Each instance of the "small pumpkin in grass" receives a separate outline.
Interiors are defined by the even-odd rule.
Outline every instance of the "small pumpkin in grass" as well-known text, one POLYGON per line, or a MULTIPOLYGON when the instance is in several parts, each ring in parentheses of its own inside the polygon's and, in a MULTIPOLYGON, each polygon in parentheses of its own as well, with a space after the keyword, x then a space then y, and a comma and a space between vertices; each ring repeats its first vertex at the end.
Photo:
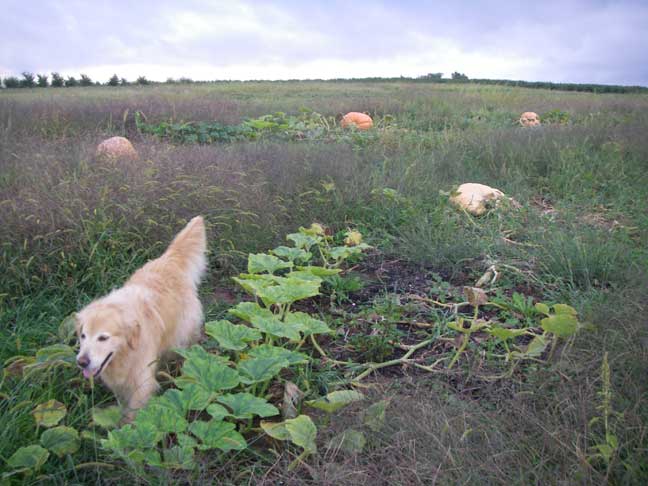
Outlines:
POLYGON ((363 113, 355 112, 350 112, 342 117, 341 126, 344 128, 353 124, 360 130, 366 130, 370 129, 373 125, 373 121, 371 117, 363 113))
POLYGON ((519 121, 522 126, 527 127, 539 126, 541 124, 540 119, 538 114, 534 112, 524 112, 520 117, 519 121))
POLYGON ((496 204, 498 200, 506 196, 499 190, 482 184, 474 183, 466 183, 459 186, 450 199, 451 203, 465 210, 472 215, 479 216, 486 212, 490 204, 496 204))
POLYGON ((137 160, 139 157, 137 152, 129 140, 123 137, 116 136, 105 140, 98 145, 95 155, 97 158, 106 159, 114 159, 137 160))

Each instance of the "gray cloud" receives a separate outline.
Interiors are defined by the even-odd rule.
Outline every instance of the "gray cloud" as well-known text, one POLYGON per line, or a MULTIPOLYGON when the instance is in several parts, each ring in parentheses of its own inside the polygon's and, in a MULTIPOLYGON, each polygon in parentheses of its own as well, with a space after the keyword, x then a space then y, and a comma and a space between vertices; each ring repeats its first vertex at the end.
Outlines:
POLYGON ((0 74, 57 70, 71 73, 86 72, 102 76, 114 69, 120 74, 145 74, 152 78, 183 75, 197 78, 336 77, 348 75, 415 75, 430 72, 460 70, 472 77, 494 77, 539 80, 630 84, 648 84, 648 28, 648 4, 640 1, 585 1, 506 2, 485 0, 441 5, 437 2, 407 1, 395 2, 339 1, 305 2, 291 1, 268 2, 136 1, 87 2, 83 1, 41 1, 28 4, 15 0, 5 0, 0 25, 4 37, 0 49, 0 74))

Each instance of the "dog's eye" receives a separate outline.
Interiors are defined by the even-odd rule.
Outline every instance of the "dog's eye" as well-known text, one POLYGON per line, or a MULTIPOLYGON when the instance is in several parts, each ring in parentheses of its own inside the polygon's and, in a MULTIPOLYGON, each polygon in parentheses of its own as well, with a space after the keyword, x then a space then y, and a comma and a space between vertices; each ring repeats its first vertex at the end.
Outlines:
POLYGON ((109 336, 99 336, 98 339, 98 341, 105 341, 109 339, 109 336))
POLYGON ((85 337, 85 334, 81 334, 81 339, 85 339, 86 335, 85 337))

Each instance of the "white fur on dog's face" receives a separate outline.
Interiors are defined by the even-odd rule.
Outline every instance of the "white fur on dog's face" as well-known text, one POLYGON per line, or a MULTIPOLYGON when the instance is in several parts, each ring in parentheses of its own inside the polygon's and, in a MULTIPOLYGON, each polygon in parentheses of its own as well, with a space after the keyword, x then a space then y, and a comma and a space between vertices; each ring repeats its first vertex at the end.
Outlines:
POLYGON ((85 378, 97 377, 111 365, 112 361, 119 355, 119 351, 130 344, 125 332, 128 327, 124 325, 123 318, 120 312, 111 306, 98 305, 87 308, 77 315, 77 335, 80 344, 80 348, 77 358, 77 362, 82 369, 85 378))

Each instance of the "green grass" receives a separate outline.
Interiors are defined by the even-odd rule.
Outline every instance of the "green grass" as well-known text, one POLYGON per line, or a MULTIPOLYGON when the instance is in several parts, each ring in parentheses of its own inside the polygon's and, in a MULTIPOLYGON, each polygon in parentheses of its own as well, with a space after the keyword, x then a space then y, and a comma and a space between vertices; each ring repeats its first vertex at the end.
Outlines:
MULTIPOLYGON (((502 290, 520 289, 538 300, 571 303, 589 325, 561 361, 529 370, 526 380, 485 383, 475 379, 469 362, 462 368, 463 378, 416 374, 407 370, 374 379, 374 396, 400 396, 390 405, 385 431, 371 435, 364 453, 352 455, 325 448, 326 436, 309 469, 287 470, 289 453, 273 458, 264 450, 225 461, 208 456, 191 477, 197 481, 218 475, 230 483, 287 484, 432 484, 559 484, 640 484, 648 479, 646 383, 647 350, 648 190, 647 96, 573 93, 493 86, 360 83, 234 83, 213 85, 21 90, 0 93, 0 314, 0 362, 56 342, 61 321, 90 300, 121 284, 136 267, 159 255, 172 236, 192 216, 203 213, 209 226, 210 270, 200 292, 209 317, 219 317, 226 308, 213 291, 234 288, 229 277, 243 269, 247 252, 267 251, 297 227, 319 220, 337 231, 356 226, 383 252, 382 260, 413 262, 421 272, 437 272, 455 284, 472 284, 492 263, 500 266, 502 290), (368 140, 301 141, 279 140, 176 146, 136 132, 132 114, 140 109, 150 122, 214 121, 231 125, 278 110, 295 115, 302 106, 334 118, 350 110, 393 116, 393 127, 368 140), (615 424, 620 447, 610 466, 588 458, 602 431, 588 424, 596 415, 603 353, 609 352, 613 409, 621 413, 615 424), (518 201, 522 207, 474 219, 450 207, 445 194, 462 182, 480 182, 499 188, 518 201), (142 160, 135 164, 96 162, 92 153, 102 137, 124 133, 134 140, 142 160), (569 114, 569 123, 525 131, 514 124, 521 111, 544 113, 557 109, 569 114)), ((0 467, 17 448, 37 441, 31 411, 34 405, 54 397, 69 406, 69 422, 84 428, 92 405, 113 398, 100 386, 91 394, 74 369, 62 369, 42 381, 24 382, 8 374, 0 391, 0 467)), ((102 460, 101 452, 85 441, 79 457, 48 461, 41 480, 54 483, 125 480, 130 473, 119 464, 74 468, 80 464, 102 460)), ((364 351, 383 356, 381 333, 374 341, 358 336, 353 343, 364 351)), ((337 378, 314 368, 306 382, 332 383, 337 378)), ((333 417, 333 430, 343 429, 356 415, 333 417)), ((372 300, 356 302, 372 314, 372 300)), ((336 316, 342 329, 350 324, 344 315, 336 316)), ((166 482, 172 476, 139 479, 166 482)))

